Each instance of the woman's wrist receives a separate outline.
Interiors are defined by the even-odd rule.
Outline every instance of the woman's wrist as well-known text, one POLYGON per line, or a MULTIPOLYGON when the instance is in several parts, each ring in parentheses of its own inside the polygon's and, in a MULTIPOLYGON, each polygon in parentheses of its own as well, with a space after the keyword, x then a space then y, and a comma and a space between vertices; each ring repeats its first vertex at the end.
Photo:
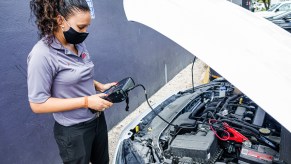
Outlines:
POLYGON ((88 96, 85 96, 84 99, 84 108, 88 109, 89 108, 88 105, 89 107, 88 102, 88 96))

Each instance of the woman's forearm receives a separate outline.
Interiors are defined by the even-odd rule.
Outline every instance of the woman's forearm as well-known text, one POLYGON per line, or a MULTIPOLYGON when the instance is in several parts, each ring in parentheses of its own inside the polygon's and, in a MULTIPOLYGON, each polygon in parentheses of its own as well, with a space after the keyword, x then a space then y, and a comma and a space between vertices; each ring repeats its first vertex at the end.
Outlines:
POLYGON ((46 102, 38 104, 39 103, 34 103, 30 102, 30 104, 31 108, 34 113, 49 113, 66 111, 73 110, 80 108, 84 108, 85 106, 85 99, 84 97, 76 98, 60 99, 62 98, 54 98, 50 97, 46 102))

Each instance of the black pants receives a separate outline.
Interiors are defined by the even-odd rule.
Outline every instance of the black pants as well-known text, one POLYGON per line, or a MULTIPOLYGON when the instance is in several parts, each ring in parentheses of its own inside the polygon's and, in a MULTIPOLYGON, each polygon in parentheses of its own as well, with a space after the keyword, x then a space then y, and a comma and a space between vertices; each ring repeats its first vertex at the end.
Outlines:
POLYGON ((92 120, 67 127, 61 125, 56 122, 54 126, 54 134, 58 147, 59 147, 60 155, 64 163, 65 164, 89 164, 90 161, 93 164, 109 164, 108 144, 108 140, 107 127, 103 111, 100 116, 92 120))

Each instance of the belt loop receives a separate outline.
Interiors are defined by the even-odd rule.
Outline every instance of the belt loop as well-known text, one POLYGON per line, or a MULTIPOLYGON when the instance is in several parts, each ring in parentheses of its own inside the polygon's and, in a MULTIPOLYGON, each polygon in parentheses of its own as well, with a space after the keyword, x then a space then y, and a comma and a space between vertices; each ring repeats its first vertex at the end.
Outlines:
POLYGON ((98 118, 101 114, 101 112, 99 111, 96 112, 96 117, 98 118))

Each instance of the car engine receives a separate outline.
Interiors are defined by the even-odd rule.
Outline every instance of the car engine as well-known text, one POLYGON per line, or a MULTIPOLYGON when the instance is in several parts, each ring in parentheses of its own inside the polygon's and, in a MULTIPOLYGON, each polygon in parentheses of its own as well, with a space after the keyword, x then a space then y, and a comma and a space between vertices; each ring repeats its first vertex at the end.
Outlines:
POLYGON ((143 118, 137 126, 131 130, 130 137, 123 142, 122 150, 122 163, 155 163, 178 164, 214 163, 218 164, 229 163, 280 163, 279 156, 281 125, 270 116, 254 102, 224 79, 220 80, 219 79, 207 84, 196 87, 194 91, 191 89, 175 94, 166 100, 143 118), (156 115, 157 113, 168 122, 164 121, 156 115))

